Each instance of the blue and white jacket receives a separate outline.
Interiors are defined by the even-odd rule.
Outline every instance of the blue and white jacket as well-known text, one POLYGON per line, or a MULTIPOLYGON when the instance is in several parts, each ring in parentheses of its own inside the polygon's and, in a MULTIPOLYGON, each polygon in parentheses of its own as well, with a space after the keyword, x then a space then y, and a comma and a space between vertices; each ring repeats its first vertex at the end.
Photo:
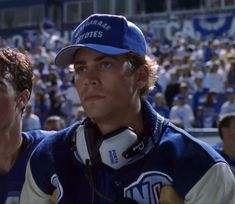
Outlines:
POLYGON ((230 166, 233 173, 235 176, 235 158, 231 157, 223 152, 223 145, 220 141, 220 143, 218 143, 214 145, 213 146, 214 149, 227 161, 230 166))
POLYGON ((160 199, 161 191, 165 186, 171 186, 178 195, 183 199, 183 203, 192 204, 235 204, 235 181, 232 173, 226 161, 209 145, 196 139, 183 130, 164 120, 160 115, 156 113, 148 102, 142 102, 142 109, 144 120, 144 129, 142 135, 148 138, 147 142, 139 154, 135 156, 133 162, 126 165, 119 169, 113 169, 102 163, 88 167, 74 154, 74 136, 77 129, 84 121, 78 122, 48 138, 44 139, 33 154, 27 168, 27 176, 21 196, 21 204, 30 203, 45 204, 51 202, 51 195, 57 195, 57 203, 120 203, 124 203, 129 197, 129 201, 135 201, 141 204, 148 204, 159 203, 160 199))
POLYGON ((26 167, 28 160, 32 152, 38 144, 44 137, 56 132, 52 132, 37 130, 33 131, 31 131, 22 133, 23 141, 21 152, 15 163, 9 172, 3 175, 0 175, 0 202, 1 204, 8 203, 19 203, 19 199, 22 187, 25 179, 25 175, 26 167))

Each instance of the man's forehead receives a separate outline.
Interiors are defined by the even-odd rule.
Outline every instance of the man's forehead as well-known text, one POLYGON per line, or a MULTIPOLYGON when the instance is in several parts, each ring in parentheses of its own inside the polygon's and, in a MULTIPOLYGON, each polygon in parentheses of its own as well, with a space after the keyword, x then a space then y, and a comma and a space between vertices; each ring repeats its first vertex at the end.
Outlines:
POLYGON ((80 50, 79 48, 74 57, 74 62, 77 63, 82 63, 88 61, 86 60, 100 61, 107 58, 111 58, 117 60, 126 59, 124 55, 109 55, 89 49, 85 48, 81 48, 80 50))

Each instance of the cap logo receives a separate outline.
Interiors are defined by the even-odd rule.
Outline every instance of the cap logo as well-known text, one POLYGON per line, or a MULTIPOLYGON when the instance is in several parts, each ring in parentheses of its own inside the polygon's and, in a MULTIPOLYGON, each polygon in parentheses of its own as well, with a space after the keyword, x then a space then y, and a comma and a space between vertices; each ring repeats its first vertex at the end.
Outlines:
POLYGON ((101 20, 88 20, 76 31, 75 32, 74 37, 76 40, 75 44, 79 44, 79 42, 85 39, 92 38, 102 38, 103 36, 103 32, 99 30, 96 30, 83 33, 85 28, 92 25, 95 26, 97 26, 101 28, 102 28, 107 31, 111 29, 111 27, 108 23, 104 22, 101 20))
MULTIPOLYGON (((83 30, 84 30, 84 28, 90 25, 97 25, 101 27, 107 31, 111 29, 111 26, 107 23, 106 23, 101 20, 87 20, 87 21, 82 24, 84 25, 80 25, 82 26, 76 31, 79 33, 83 30)), ((77 37, 76 34, 75 37, 77 37)))
POLYGON ((102 38, 103 36, 103 32, 101 31, 92 31, 84 33, 82 35, 78 36, 76 40, 76 44, 79 44, 80 41, 85 39, 92 38, 102 38))

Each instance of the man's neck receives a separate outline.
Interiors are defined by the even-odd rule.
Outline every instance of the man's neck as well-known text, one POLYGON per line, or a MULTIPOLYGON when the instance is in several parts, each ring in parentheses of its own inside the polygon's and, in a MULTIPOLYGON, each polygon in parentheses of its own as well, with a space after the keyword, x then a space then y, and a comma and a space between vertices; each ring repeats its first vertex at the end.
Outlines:
POLYGON ((106 134, 111 132, 117 129, 124 127, 130 127, 134 129, 137 134, 139 134, 143 129, 143 120, 141 111, 139 105, 139 107, 133 110, 129 110, 129 112, 122 113, 121 116, 117 117, 116 118, 113 114, 113 117, 111 116, 105 120, 101 121, 94 121, 92 122, 96 123, 100 130, 102 134, 106 134))
POLYGON ((8 133, 4 133, 6 134, 1 134, 0 149, 0 175, 9 172, 19 155, 21 148, 23 140, 23 139, 20 133, 19 133, 12 135, 8 133))

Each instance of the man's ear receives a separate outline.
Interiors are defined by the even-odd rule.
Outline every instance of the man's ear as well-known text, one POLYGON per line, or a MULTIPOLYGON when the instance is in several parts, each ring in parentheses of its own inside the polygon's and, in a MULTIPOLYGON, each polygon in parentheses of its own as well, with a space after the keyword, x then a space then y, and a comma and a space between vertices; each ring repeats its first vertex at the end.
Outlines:
POLYGON ((24 109, 27 104, 30 97, 30 91, 27 89, 26 89, 20 93, 17 97, 16 103, 17 101, 17 105, 20 109, 24 109))
POLYGON ((137 74, 137 83, 139 89, 140 87, 140 89, 144 87, 146 84, 149 76, 149 72, 147 66, 143 65, 136 70, 137 74))

